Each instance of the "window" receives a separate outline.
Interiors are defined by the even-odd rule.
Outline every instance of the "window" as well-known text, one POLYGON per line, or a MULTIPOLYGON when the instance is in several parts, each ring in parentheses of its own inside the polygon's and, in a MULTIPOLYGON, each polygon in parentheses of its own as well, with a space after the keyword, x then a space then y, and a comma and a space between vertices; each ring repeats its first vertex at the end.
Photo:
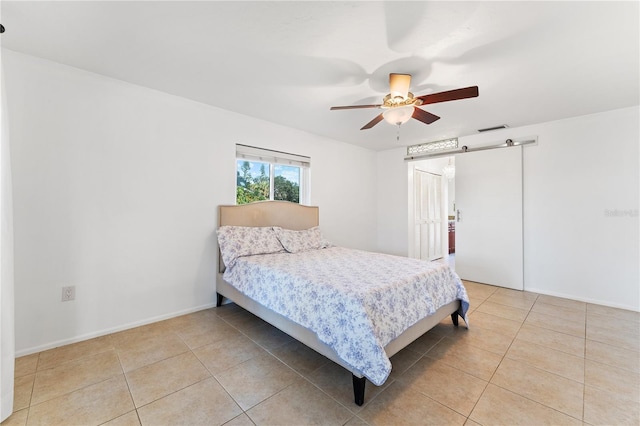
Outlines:
POLYGON ((236 204, 244 204, 256 201, 269 200, 281 200, 304 204, 309 204, 309 180, 310 158, 298 155, 269 150, 243 145, 236 145, 236 204))

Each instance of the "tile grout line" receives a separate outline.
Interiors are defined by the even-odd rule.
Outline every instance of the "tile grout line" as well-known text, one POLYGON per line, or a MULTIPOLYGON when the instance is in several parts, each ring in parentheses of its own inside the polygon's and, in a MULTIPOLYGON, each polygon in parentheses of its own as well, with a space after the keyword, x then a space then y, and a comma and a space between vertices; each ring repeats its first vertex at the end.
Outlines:
MULTIPOLYGON (((465 417, 465 424, 467 420, 475 421, 469 418, 474 410, 477 404, 486 390, 490 382, 490 378, 488 382, 487 380, 484 388, 475 402, 468 415, 465 415, 462 413, 437 401, 429 396, 421 392, 422 395, 443 406, 465 417)), ((474 312, 487 301, 490 297, 496 293, 497 289, 496 289, 478 304, 478 307, 475 308, 472 313, 468 313, 469 316, 474 312)), ((443 340, 448 336, 442 336, 431 348, 424 353, 420 359, 425 357, 429 357, 428 353, 443 340)), ((451 365, 447 364, 451 367, 463 373, 468 374, 480 380, 485 381, 485 380, 472 375, 460 369, 456 366, 451 365)), ((492 315, 481 311, 477 311, 485 314, 492 315)))
MULTIPOLYGON (((35 383, 37 376, 38 369, 38 365, 40 361, 40 357, 41 351, 40 353, 39 351, 38 356, 36 363, 36 367, 34 373, 34 380, 32 385, 30 394, 29 398, 29 402, 27 406, 27 416, 25 421, 25 425, 28 424, 29 416, 31 413, 31 407, 33 399, 33 394, 35 387, 35 383)), ((14 396, 15 398, 15 393, 14 396)))
MULTIPOLYGON (((496 384, 490 381, 488 382, 499 388, 512 393, 528 400, 564 415, 568 416, 577 420, 584 422, 584 395, 586 388, 586 383, 581 383, 583 387, 582 408, 582 419, 577 419, 573 416, 569 414, 559 410, 557 408, 551 407, 539 401, 537 401, 526 396, 513 391, 496 384)), ((533 307, 537 301, 540 295, 536 296, 536 300, 529 310, 526 317, 522 322, 519 329, 508 348, 498 366, 499 368, 504 359, 507 358, 507 354, 509 350, 517 338, 523 326, 533 309, 533 307)), ((545 370, 535 366, 530 365, 524 362, 531 367, 544 372, 576 382, 574 380, 570 379, 561 375, 545 370)), ((586 330, 585 333, 585 347, 584 352, 586 352, 586 330)), ((586 353, 584 353, 585 358, 583 358, 585 361, 585 370, 586 368, 586 353)), ((498 369, 497 367, 492 376, 490 380, 492 379, 498 369)), ((531 343, 539 346, 546 347, 543 345, 539 345, 535 343, 531 343)), ((560 352, 567 353, 562 351, 560 352)), ((586 321, 585 326, 586 328, 586 321)))
MULTIPOLYGON (((139 422, 142 426, 142 421, 139 413, 139 409, 155 402, 163 398, 176 393, 196 384, 208 379, 209 378, 202 379, 182 388, 173 391, 168 394, 147 403, 138 407, 136 404, 131 388, 128 377, 121 360, 119 351, 114 346, 114 349, 118 358, 129 393, 132 402, 139 422)), ((195 354, 192 349, 188 346, 182 337, 174 330, 163 331, 163 334, 167 332, 176 335, 179 340, 187 347, 187 351, 167 357, 139 367, 128 372, 132 372, 133 371, 171 359, 189 352, 194 356, 211 377, 215 378, 209 370, 195 354)), ((110 421, 121 416, 118 416, 108 421, 110 421)))
MULTIPOLYGON (((517 332, 502 358, 496 369, 489 380, 485 388, 473 407, 468 419, 474 421, 476 420, 470 419, 471 414, 486 391, 486 390, 490 384, 511 393, 559 413, 583 422, 583 420, 579 419, 557 409, 530 398, 491 382, 495 374, 505 358, 507 358, 507 354, 515 341, 529 315, 532 311, 532 309, 539 297, 537 294, 533 305, 528 311, 527 315, 521 324, 517 332)), ((537 369, 561 377, 565 377, 539 368, 522 361, 525 364, 537 369)), ((583 387, 582 416, 584 419, 584 389, 586 389, 586 385, 582 383, 583 387)), ((585 352, 586 350, 586 343, 585 345, 585 352)), ((537 345, 543 347, 542 345, 537 345)))
MULTIPOLYGON (((469 419, 470 420, 475 422, 471 417, 471 416, 477 405, 480 400, 486 391, 487 388, 490 382, 491 378, 490 377, 484 388, 480 394, 478 398, 473 405, 473 406, 470 411, 468 416, 466 416, 468 422, 469 419)), ((476 312, 479 307, 480 307, 492 296, 497 293, 497 287, 493 292, 486 297, 474 310, 473 312, 476 312)), ((501 362, 500 362, 496 368, 496 371, 499 366, 501 362)), ((483 312, 481 311, 477 311, 481 313, 483 312)), ((489 313, 484 313, 487 314, 489 313)), ((495 370, 494 373, 495 375, 495 370)), ((493 373, 492 376, 493 378, 493 373)))
MULTIPOLYGON (((116 374, 111 376, 105 377, 95 382, 89 383, 65 393, 46 399, 35 404, 32 404, 33 394, 35 387, 35 379, 38 377, 34 377, 34 384, 32 389, 29 407, 33 406, 37 406, 63 396, 68 395, 79 390, 101 383, 111 379, 120 374, 116 374)), ((70 363, 77 360, 66 362, 53 367, 47 368, 33 374, 37 375, 37 373, 48 371, 70 363)), ((90 356, 95 356, 108 352, 109 351, 106 351, 90 355, 86 357, 77 358, 80 360, 87 358, 90 356)), ((118 356, 117 351, 113 348, 108 350, 113 350, 116 356, 118 356)), ((118 357, 118 363, 121 365, 118 357)))
MULTIPOLYGON (((121 360, 119 351, 116 348, 116 352, 120 366, 123 372, 124 379, 127 386, 127 389, 129 393, 129 396, 131 399, 132 404, 134 408, 133 411, 135 411, 139 424, 142 425, 142 422, 138 411, 138 407, 136 405, 135 400, 132 393, 130 384, 126 372, 124 371, 124 367, 121 360)), ((108 421, 115 420, 113 419, 112 419, 108 421)))
MULTIPOLYGON (((517 337, 526 319, 531 311, 531 307, 527 312, 527 314, 520 324, 518 330, 511 341, 508 347, 502 356, 500 361, 493 372, 486 385, 479 397, 475 402, 469 414, 468 418, 469 420, 471 415, 475 409, 479 401, 481 400, 489 385, 489 384, 493 384, 492 380, 499 368, 502 363, 506 357, 509 350, 513 344, 517 337)), ((533 302, 537 301, 538 295, 533 302)))
MULTIPOLYGON (((304 380, 309 383, 339 405, 347 410, 354 415, 358 415, 331 395, 322 389, 308 378, 289 365, 283 360, 275 354, 274 355, 273 351, 282 347, 289 343, 288 342, 274 348, 269 349, 262 344, 256 341, 242 330, 231 323, 222 318, 227 324, 237 330, 242 335, 248 339, 288 368, 304 380)), ((292 385, 291 383, 284 388, 262 401, 254 405, 252 408, 275 396, 292 385)), ((250 420, 251 418, 242 407, 240 407, 250 420)), ((313 371, 316 371, 323 367, 326 363, 318 367, 313 371)), ((248 328, 250 329, 258 327, 263 324, 261 324, 248 328)), ((227 389, 223 387, 228 394, 227 389)), ((246 359, 243 363, 248 361, 246 359)))
MULTIPOLYGON (((324 394, 346 409, 351 412, 348 408, 343 406, 341 403, 321 389, 312 382, 273 353, 272 350, 280 348, 289 342, 285 343, 275 348, 269 349, 260 343, 256 341, 242 330, 230 322, 224 317, 217 316, 240 334, 255 344, 266 353, 274 358, 297 375, 318 389, 324 394)), ((244 410, 239 403, 217 379, 213 373, 205 366, 204 366, 211 375, 227 394, 238 406, 242 411, 242 413, 248 417, 251 422, 255 424, 247 412, 248 410, 244 410)), ((250 407, 249 410, 255 407, 272 398, 291 386, 292 382, 281 390, 250 407)), ((239 365, 251 360, 256 357, 253 357, 240 363, 239 365)), ((258 327, 263 324, 259 324, 248 328, 250 329, 258 327)), ((196 356, 200 362, 200 359, 196 356)), ((229 315, 234 315, 233 313, 229 315)), ((320 368, 319 366, 316 370, 320 368)))
MULTIPOLYGON (((244 414, 249 418, 251 422, 255 424, 251 419, 251 418, 236 399, 232 396, 224 385, 216 378, 214 374, 204 363, 193 351, 190 347, 190 350, 192 354, 205 369, 209 374, 211 379, 215 380, 220 387, 238 407, 242 412, 242 413, 223 423, 223 425, 244 414)), ((196 384, 208 379, 203 379, 184 388, 185 389, 196 384)), ((143 422, 140 420, 141 426, 143 422)), ((246 360, 242 362, 249 361, 246 360)), ((163 398, 167 396, 166 394, 163 398)), ((199 348, 194 348, 195 349, 199 348)))
MULTIPOLYGON (((29 402, 27 408, 27 416, 25 420, 25 425, 27 425, 29 421, 29 417, 31 413, 31 410, 33 398, 33 394, 35 387, 35 383, 37 376, 38 370, 38 366, 40 362, 40 354, 43 352, 38 352, 38 356, 34 373, 34 379, 31 390, 29 398, 29 402)), ((14 367, 15 365, 15 360, 14 362, 14 367)))

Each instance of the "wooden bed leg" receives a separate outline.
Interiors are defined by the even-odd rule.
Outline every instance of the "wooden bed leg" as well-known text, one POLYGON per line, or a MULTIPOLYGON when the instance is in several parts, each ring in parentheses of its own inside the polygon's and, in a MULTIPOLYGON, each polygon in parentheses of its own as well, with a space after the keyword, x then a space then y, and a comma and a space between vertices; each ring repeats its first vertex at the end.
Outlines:
POLYGON ((455 326, 457 327, 459 324, 458 320, 459 322, 458 314, 459 313, 455 312, 451 314, 451 318, 454 325, 455 326))
POLYGON ((358 406, 362 406, 364 401, 366 378, 364 377, 359 378, 352 374, 353 385, 355 402, 358 406))
POLYGON ((223 300, 223 296, 221 294, 217 293, 217 298, 216 307, 220 307, 222 304, 223 300))

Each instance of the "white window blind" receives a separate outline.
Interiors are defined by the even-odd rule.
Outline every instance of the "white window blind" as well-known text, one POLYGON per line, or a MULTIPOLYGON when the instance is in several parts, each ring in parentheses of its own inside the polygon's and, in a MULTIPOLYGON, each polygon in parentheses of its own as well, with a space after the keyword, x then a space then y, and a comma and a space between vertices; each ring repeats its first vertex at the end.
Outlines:
POLYGON ((254 147, 240 144, 236 144, 236 157, 239 159, 245 159, 249 161, 256 161, 295 166, 309 168, 311 161, 310 157, 278 151, 254 147))

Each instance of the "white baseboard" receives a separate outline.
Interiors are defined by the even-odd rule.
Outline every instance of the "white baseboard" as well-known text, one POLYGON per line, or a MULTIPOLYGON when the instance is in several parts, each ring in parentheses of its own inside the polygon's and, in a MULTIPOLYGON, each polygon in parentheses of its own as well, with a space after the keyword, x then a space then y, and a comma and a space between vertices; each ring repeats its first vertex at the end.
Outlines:
POLYGON ((524 291, 562 298, 579 301, 587 303, 611 307, 626 310, 637 312, 640 312, 640 307, 627 305, 616 304, 600 300, 593 299, 580 297, 573 295, 568 295, 566 294, 533 288, 528 288, 525 283, 525 287, 524 291))
POLYGON ((172 318, 215 307, 215 303, 211 303, 205 305, 174 312, 134 322, 121 325, 113 328, 100 330, 66 339, 56 341, 37 346, 16 351, 15 357, 19 357, 70 344, 79 342, 106 335, 165 320, 172 318))
POLYGON ((1 397, 0 404, 0 422, 4 421, 7 418, 11 415, 13 411, 14 393, 13 389, 9 392, 3 393, 1 397))

